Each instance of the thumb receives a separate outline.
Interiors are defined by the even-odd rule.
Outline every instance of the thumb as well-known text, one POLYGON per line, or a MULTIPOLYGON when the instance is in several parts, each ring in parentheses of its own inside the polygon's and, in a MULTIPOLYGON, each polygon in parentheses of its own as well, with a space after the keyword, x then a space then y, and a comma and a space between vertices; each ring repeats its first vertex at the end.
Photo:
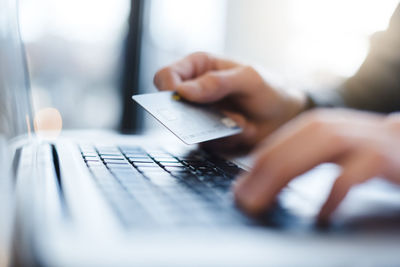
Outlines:
POLYGON ((216 102, 228 96, 250 87, 251 88, 254 81, 254 75, 259 75, 251 68, 241 66, 231 69, 208 72, 201 76, 193 80, 183 82, 177 86, 176 90, 182 97, 190 101, 200 103, 209 103, 216 102))

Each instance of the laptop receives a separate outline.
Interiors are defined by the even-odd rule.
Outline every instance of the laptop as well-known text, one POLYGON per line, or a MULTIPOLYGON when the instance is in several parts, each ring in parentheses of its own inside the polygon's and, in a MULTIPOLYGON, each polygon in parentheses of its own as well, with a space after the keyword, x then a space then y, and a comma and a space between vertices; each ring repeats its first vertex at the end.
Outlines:
MULTIPOLYGON (((354 190, 340 207, 331 226, 326 229, 316 227, 314 218, 339 170, 335 165, 323 164, 295 180, 278 196, 275 206, 259 218, 249 218, 235 207, 230 188, 238 174, 251 168, 251 161, 205 152, 194 146, 183 145, 173 137, 161 133, 126 136, 105 132, 64 131, 60 137, 52 141, 45 140, 33 131, 29 78, 24 51, 17 24, 0 24, 0 230, 0 265, 45 266, 294 266, 399 265, 400 189, 386 183, 378 178, 354 190)), ((10 10, 0 10, 0 17, 15 16, 10 10)))

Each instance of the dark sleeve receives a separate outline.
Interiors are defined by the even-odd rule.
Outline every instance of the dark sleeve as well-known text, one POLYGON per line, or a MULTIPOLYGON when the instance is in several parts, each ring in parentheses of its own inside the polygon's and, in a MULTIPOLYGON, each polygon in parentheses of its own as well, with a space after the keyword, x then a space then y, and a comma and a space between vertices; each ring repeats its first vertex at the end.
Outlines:
POLYGON ((308 93, 309 107, 332 107, 339 106, 387 113, 400 110, 400 4, 392 17, 387 31, 376 33, 371 39, 371 47, 368 55, 356 74, 347 80, 341 85, 336 88, 329 90, 322 90, 308 93))

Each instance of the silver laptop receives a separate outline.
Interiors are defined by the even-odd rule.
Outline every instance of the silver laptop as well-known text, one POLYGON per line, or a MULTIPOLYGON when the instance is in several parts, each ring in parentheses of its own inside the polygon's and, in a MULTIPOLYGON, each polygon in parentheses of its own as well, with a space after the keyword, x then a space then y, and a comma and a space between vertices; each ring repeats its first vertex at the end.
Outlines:
POLYGON ((0 10, 0 252, 0 265, 81 266, 310 266, 384 265, 393 266, 400 264, 400 192, 399 188, 377 179, 352 191, 335 215, 335 219, 329 228, 322 229, 315 226, 314 219, 338 171, 336 165, 322 165, 292 182, 278 197, 276 206, 259 218, 248 218, 235 207, 230 187, 238 173, 251 167, 247 160, 226 158, 220 155, 207 153, 196 148, 181 145, 179 141, 161 134, 148 134, 141 136, 122 136, 110 133, 64 132, 56 141, 46 141, 33 132, 29 82, 24 52, 15 17, 13 23, 3 23, 2 18, 17 15, 14 6, 7 10, 0 10))

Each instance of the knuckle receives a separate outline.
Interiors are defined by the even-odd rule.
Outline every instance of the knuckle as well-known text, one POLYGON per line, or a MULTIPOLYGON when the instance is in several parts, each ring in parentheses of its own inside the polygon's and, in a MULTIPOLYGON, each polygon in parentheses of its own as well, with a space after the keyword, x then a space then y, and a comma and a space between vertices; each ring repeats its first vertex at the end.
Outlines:
POLYGON ((336 127, 334 123, 330 120, 325 109, 317 109, 308 112, 304 115, 303 119, 305 124, 304 130, 310 133, 325 137, 326 141, 333 145, 342 147, 344 149, 349 145, 348 140, 342 132, 340 128, 336 127))
POLYGON ((249 65, 245 65, 242 67, 245 72, 251 75, 257 74, 258 73, 257 71, 253 66, 249 65))
POLYGON ((263 78, 259 73, 256 68, 250 65, 244 65, 242 68, 242 70, 248 78, 249 76, 250 78, 250 80, 257 84, 262 84, 264 83, 264 79, 263 78))
POLYGON ((208 85, 204 86, 204 91, 205 95, 209 95, 214 93, 214 91, 220 89, 223 85, 221 77, 215 72, 208 72, 206 75, 204 80, 207 84, 208 85))
POLYGON ((191 53, 188 57, 191 59, 195 60, 194 61, 205 58, 210 58, 210 54, 209 54, 205 52, 198 51, 198 52, 191 53))
POLYGON ((329 123, 325 117, 322 111, 318 110, 312 110, 314 111, 310 111, 303 115, 303 118, 302 118, 305 122, 306 128, 311 131, 324 132, 329 128, 329 123))
POLYGON ((369 147, 367 150, 368 157, 371 164, 371 165, 376 166, 381 166, 389 162, 389 159, 387 153, 385 153, 385 151, 376 147, 369 147))

